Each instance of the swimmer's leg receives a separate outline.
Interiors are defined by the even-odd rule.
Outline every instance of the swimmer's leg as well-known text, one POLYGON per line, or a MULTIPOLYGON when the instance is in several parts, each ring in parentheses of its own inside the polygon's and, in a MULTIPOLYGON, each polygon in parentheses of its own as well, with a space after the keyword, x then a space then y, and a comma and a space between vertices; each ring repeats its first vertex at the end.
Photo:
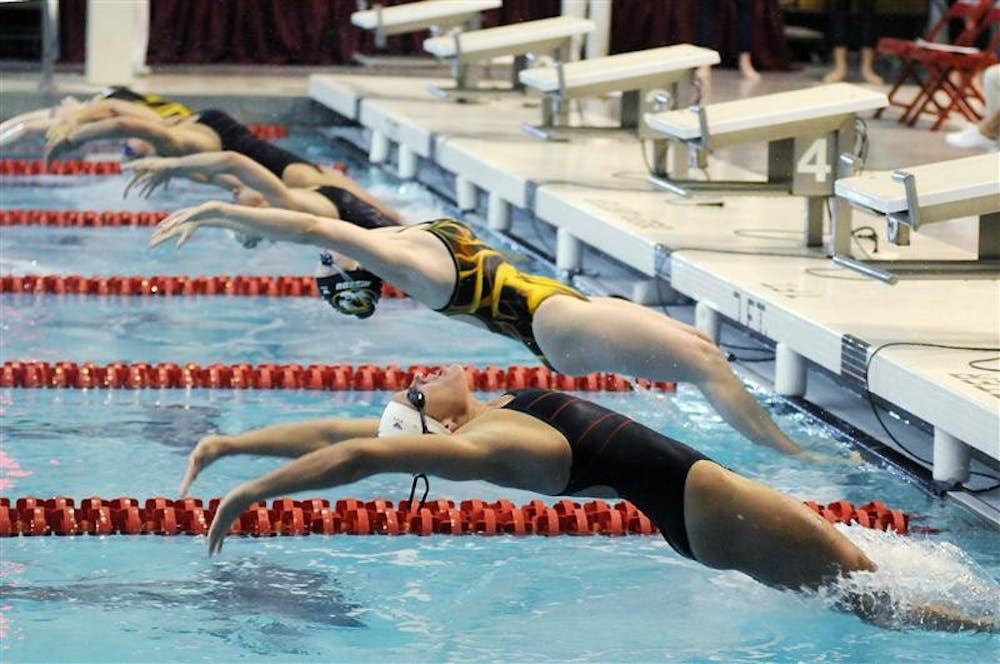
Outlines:
POLYGON ((695 328, 630 302, 614 298, 594 298, 584 301, 565 296, 556 296, 544 301, 535 313, 533 329, 542 351, 557 370, 575 376, 597 371, 614 371, 656 381, 678 381, 694 383, 723 418, 742 434, 754 442, 793 455, 803 449, 781 431, 763 408, 749 393, 734 373, 721 350, 695 328))

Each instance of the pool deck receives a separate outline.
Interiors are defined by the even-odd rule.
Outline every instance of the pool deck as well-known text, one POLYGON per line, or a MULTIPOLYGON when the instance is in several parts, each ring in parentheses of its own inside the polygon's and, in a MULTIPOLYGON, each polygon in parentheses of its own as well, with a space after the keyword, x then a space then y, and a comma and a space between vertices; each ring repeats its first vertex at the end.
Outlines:
MULTIPOLYGON (((776 346, 779 366, 752 367, 762 379, 775 381, 779 392, 826 407, 834 401, 849 411, 865 410, 864 385, 884 402, 924 423, 898 435, 925 458, 958 450, 972 455, 972 469, 995 473, 1000 455, 1000 386, 994 353, 919 347, 932 344, 994 349, 1000 346, 1000 274, 929 274, 902 277, 892 286, 831 263, 822 247, 805 248, 805 200, 783 193, 702 192, 686 197, 664 191, 647 180, 648 146, 624 130, 570 132, 566 142, 545 142, 529 136, 520 126, 540 122, 539 97, 516 94, 482 94, 470 104, 432 98, 427 86, 446 82, 421 70, 410 76, 374 76, 355 71, 305 75, 263 90, 288 100, 306 95, 361 128, 354 140, 377 161, 416 180, 431 167, 454 176, 452 195, 462 209, 481 210, 489 228, 517 239, 524 234, 513 219, 528 212, 558 238, 557 263, 566 274, 588 271, 588 257, 596 252, 624 265, 637 283, 670 285, 665 289, 696 301, 695 318, 703 329, 735 328, 776 346), (829 383, 853 390, 830 396, 829 383)), ((890 111, 888 120, 866 119, 870 147, 868 170, 884 170, 967 155, 945 145, 942 134, 899 127, 890 111)), ((974 218, 950 221, 951 237, 943 237, 943 225, 912 234, 910 247, 888 243, 883 220, 854 211, 854 228, 869 224, 879 233, 878 256, 881 260, 975 259, 974 218)), ((742 146, 714 152, 707 170, 712 179, 764 179, 767 158, 762 146, 742 146)), ((720 101, 817 84, 808 74, 766 74, 760 86, 751 89, 730 71, 715 73, 711 99, 720 101)), ((947 494, 1000 525, 1000 488, 978 495, 955 490, 947 494)), ((185 81, 176 93, 166 77, 155 90, 162 94, 196 94, 206 89, 185 81)), ((869 422, 861 427, 891 449, 896 443, 869 422)), ((853 243, 860 259, 872 244, 853 243)), ((235 91, 241 85, 234 79, 226 88, 235 91)), ((985 480, 974 479, 971 486, 986 486, 985 480)))

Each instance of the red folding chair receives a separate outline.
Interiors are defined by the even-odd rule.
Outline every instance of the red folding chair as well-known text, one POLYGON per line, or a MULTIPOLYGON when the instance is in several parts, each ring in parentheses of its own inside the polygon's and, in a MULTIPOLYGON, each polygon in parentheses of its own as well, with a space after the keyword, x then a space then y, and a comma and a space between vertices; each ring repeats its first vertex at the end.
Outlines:
POLYGON ((967 47, 946 47, 938 45, 929 45, 918 50, 913 57, 924 66, 926 73, 923 88, 909 110, 901 119, 911 126, 925 113, 937 115, 930 129, 935 131, 946 121, 953 111, 960 112, 970 123, 982 119, 985 108, 985 98, 977 83, 981 72, 998 61, 997 51, 1000 47, 1000 7, 994 6, 981 19, 978 26, 977 36, 995 28, 990 44, 983 50, 967 47))
MULTIPOLYGON (((982 18, 992 8, 993 0, 957 0, 930 29, 922 40, 907 40, 895 38, 880 38, 876 47, 879 54, 895 57, 901 60, 902 69, 888 95, 889 106, 905 109, 899 121, 904 123, 908 120, 914 106, 923 103, 926 80, 923 74, 923 64, 916 56, 926 44, 935 42, 945 32, 952 21, 963 21, 963 29, 949 45, 960 47, 968 47, 974 44, 982 31, 982 18), (918 86, 918 94, 910 100, 900 99, 903 86, 909 83, 918 86)), ((877 110, 874 117, 879 118, 887 107, 877 110)))

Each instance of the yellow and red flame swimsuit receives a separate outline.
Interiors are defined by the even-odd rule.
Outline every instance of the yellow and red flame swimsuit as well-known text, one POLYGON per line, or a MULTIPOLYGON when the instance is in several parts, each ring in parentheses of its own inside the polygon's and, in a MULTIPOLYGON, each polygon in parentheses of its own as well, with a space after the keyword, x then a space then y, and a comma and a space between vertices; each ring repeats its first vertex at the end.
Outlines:
POLYGON ((553 279, 521 272, 502 254, 479 239, 470 228, 453 219, 439 219, 419 226, 441 240, 452 256, 456 270, 456 283, 448 304, 437 311, 447 316, 470 315, 482 322, 489 330, 523 342, 545 366, 551 366, 536 342, 532 328, 533 315, 542 302, 555 295, 567 295, 582 300, 588 299, 578 291, 553 279))

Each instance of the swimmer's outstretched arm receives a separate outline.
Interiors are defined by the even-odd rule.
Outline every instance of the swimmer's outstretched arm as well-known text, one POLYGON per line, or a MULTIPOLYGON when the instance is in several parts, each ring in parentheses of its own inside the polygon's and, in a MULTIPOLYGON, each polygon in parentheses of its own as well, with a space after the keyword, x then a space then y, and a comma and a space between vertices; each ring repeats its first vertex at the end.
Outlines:
POLYGON ((47 133, 47 141, 45 149, 45 161, 49 163, 63 154, 93 140, 134 138, 143 139, 153 144, 158 152, 176 150, 178 146, 170 127, 162 122, 133 117, 113 117, 75 126, 65 123, 60 123, 52 126, 47 133))
POLYGON ((13 118, 0 124, 0 147, 4 147, 34 136, 45 134, 51 126, 55 123, 54 119, 47 115, 41 116, 31 113, 13 118))
POLYGON ((183 177, 200 182, 205 182, 228 188, 232 187, 234 182, 250 187, 258 192, 274 207, 294 207, 295 202, 288 188, 281 179, 259 163, 239 153, 231 151, 218 151, 188 155, 181 157, 154 157, 135 160, 123 166, 135 174, 123 192, 125 197, 135 186, 139 195, 146 198, 159 187, 167 184, 172 177, 183 177))
POLYGON ((490 480, 497 470, 495 457, 488 446, 476 445, 461 435, 427 435, 395 435, 391 439, 355 438, 310 453, 268 474, 239 486, 226 495, 219 505, 208 534, 209 555, 219 552, 231 524, 245 510, 255 502, 302 491, 324 489, 354 482, 379 473, 396 472, 415 474, 424 473, 458 481, 477 479, 490 480))
POLYGON ((966 615, 956 608, 942 605, 926 604, 915 606, 903 606, 892 601, 891 597, 885 592, 876 593, 852 593, 842 602, 842 607, 853 612, 865 621, 880 627, 891 628, 915 628, 950 632, 973 631, 996 633, 1000 632, 1000 617, 983 617, 966 615))
POLYGON ((118 99, 97 98, 89 101, 70 113, 65 113, 64 121, 71 125, 78 125, 104 119, 116 117, 131 117, 143 119, 153 122, 163 123, 164 119, 147 105, 118 99))
POLYGON ((233 435, 214 434, 202 438, 189 456, 187 469, 180 488, 180 496, 185 496, 194 480, 209 465, 222 457, 241 454, 286 457, 298 457, 350 438, 371 437, 377 435, 378 419, 357 419, 325 418, 264 427, 233 435))

